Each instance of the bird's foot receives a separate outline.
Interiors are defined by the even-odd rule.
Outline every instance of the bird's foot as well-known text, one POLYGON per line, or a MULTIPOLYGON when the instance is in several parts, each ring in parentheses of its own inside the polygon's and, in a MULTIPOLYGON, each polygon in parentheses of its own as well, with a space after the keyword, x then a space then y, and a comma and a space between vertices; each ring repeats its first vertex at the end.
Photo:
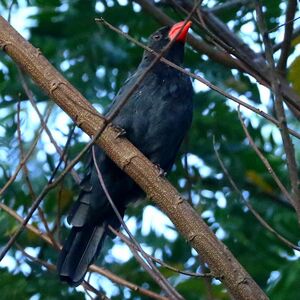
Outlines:
POLYGON ((155 166, 158 171, 158 176, 161 177, 165 177, 167 174, 160 166, 159 164, 155 164, 155 166))
POLYGON ((122 137, 126 135, 126 130, 116 125, 113 125, 113 128, 116 132, 117 133, 116 138, 122 137))

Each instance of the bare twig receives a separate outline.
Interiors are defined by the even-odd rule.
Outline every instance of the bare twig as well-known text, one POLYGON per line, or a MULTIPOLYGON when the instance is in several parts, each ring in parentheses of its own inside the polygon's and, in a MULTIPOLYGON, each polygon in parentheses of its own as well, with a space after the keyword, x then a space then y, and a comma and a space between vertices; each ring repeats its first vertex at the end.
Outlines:
MULTIPOLYGON (((160 60, 163 56, 171 47, 175 42, 177 37, 178 36, 179 36, 187 23, 191 18, 194 12, 198 6, 203 0, 197 0, 195 3, 193 8, 186 18, 182 26, 178 32, 177 33, 173 40, 170 41, 153 60, 150 65, 146 68, 130 89, 130 90, 125 93, 122 99, 120 99, 114 108, 108 112, 107 118, 108 122, 112 121, 114 118, 119 112, 131 96, 139 86, 146 77, 147 75, 154 67, 160 60)), ((103 23, 107 25, 104 19, 96 19, 95 18, 96 22, 103 23)), ((152 51, 149 52, 152 53, 152 51)))
POLYGON ((11 0, 11 2, 8 9, 8 19, 7 17, 8 23, 10 23, 11 19, 12 10, 14 3, 15 5, 15 0, 11 0))
POLYGON ((30 260, 41 265, 46 268, 54 272, 55 272, 56 268, 55 265, 52 264, 43 260, 38 258, 31 255, 26 251, 16 242, 15 244, 18 250, 21 251, 22 254, 30 260))
MULTIPOLYGON (((259 109, 247 103, 228 93, 222 89, 211 83, 204 78, 200 76, 190 72, 180 67, 168 60, 162 57, 161 61, 174 68, 206 85, 211 89, 215 91, 225 97, 244 107, 257 114, 263 117, 278 127, 280 122, 270 115, 259 109)), ((142 43, 138 41, 126 33, 115 27, 104 19, 101 19, 101 22, 109 28, 139 46, 148 51, 154 55, 159 55, 158 53, 146 46, 142 43)), ((294 136, 300 139, 300 134, 294 130, 289 128, 289 132, 294 136)))
MULTIPOLYGON (((215 49, 206 43, 195 37, 189 34, 187 40, 191 45, 201 53, 208 55, 212 59, 228 67, 233 68, 239 68, 239 66, 236 61, 236 60, 226 53, 215 49)), ((163 25, 171 25, 175 23, 175 21, 167 15, 154 5, 151 1, 145 0, 135 0, 135 2, 142 6, 143 9, 148 12, 163 25)))
MULTIPOLYGON (((300 27, 298 27, 293 31, 292 35, 291 40, 293 40, 299 36, 300 34, 300 27)), ((273 51, 274 53, 282 48, 283 42, 281 42, 273 46, 273 51)))
MULTIPOLYGON (((6 183, 1 189, 0 192, 0 196, 4 193, 7 188, 12 184, 22 168, 23 168, 23 166, 28 160, 32 154, 42 133, 44 129, 42 126, 38 131, 38 132, 30 148, 26 154, 17 167, 14 173, 13 174, 6 183)), ((46 114, 45 120, 48 120, 49 117, 51 112, 51 107, 46 114)))
MULTIPOLYGON (((240 68, 240 65, 234 60, 235 68, 244 71, 250 69, 255 73, 250 72, 258 82, 270 88, 271 86, 269 74, 271 71, 266 64, 264 59, 261 55, 256 53, 236 35, 230 31, 226 25, 211 12, 205 11, 203 17, 208 27, 218 36, 220 36, 220 40, 224 41, 229 47, 230 52, 225 55, 231 54, 243 62, 249 68, 240 68)), ((288 82, 283 78, 281 76, 281 90, 289 106, 293 107, 293 112, 297 118, 300 118, 300 96, 290 87, 288 82)), ((159 20, 160 23, 165 24, 166 15, 150 1, 146 0, 134 0, 138 3, 155 18, 159 20)), ((188 40, 194 49, 201 53, 205 53, 197 44, 194 44, 188 37, 188 40)), ((220 62, 219 57, 215 57, 209 54, 211 53, 206 53, 211 59, 220 62)), ((189 1, 185 1, 186 8, 190 9, 191 5, 189 1)))
MULTIPOLYGON (((199 277, 204 278, 202 277, 213 278, 217 278, 211 273, 197 273, 183 270, 179 270, 179 269, 172 266, 155 257, 151 255, 146 253, 147 256, 153 261, 168 269, 177 273, 182 274, 188 276, 195 277, 199 277)), ((127 247, 132 247, 137 250, 135 251, 140 251, 135 245, 135 244, 131 242, 132 241, 121 232, 116 230, 111 226, 109 224, 109 229, 125 243, 129 246, 127 247)))
POLYGON ((101 128, 100 128, 94 137, 84 148, 66 167, 64 171, 60 174, 54 182, 53 180, 53 176, 50 177, 49 183, 45 186, 43 190, 35 200, 32 205, 26 217, 23 221, 21 226, 19 228, 10 239, 2 250, 0 254, 0 261, 1 261, 15 241, 19 235, 24 229, 27 223, 28 223, 36 209, 38 208, 43 199, 45 195, 59 183, 70 171, 74 166, 88 150, 91 146, 99 137, 105 128, 105 126, 101 128))
POLYGON ((245 125, 241 116, 240 109, 240 107, 238 107, 238 116, 246 136, 251 146, 261 160, 281 191, 283 193, 290 203, 293 203, 293 200, 291 196, 281 181, 278 177, 267 159, 258 148, 251 136, 245 125))
POLYGON ((183 159, 184 167, 185 171, 185 175, 187 182, 187 186, 188 200, 190 203, 191 205, 192 203, 192 188, 193 186, 189 170, 188 157, 187 153, 185 153, 183 159))
MULTIPOLYGON (((120 277, 105 269, 95 265, 91 265, 89 269, 91 271, 104 276, 116 283, 129 288, 130 289, 147 297, 148 297, 159 300, 167 300, 167 298, 151 291, 138 286, 120 277)), ((49 244, 53 247, 54 247, 53 243, 52 242, 48 236, 37 228, 30 224, 26 224, 26 229, 27 229, 49 244)), ((20 216, 13 210, 4 204, 0 202, 0 208, 2 209, 12 217, 20 223, 22 223, 24 219, 20 216)), ((55 266, 53 266, 54 271, 55 266)))
MULTIPOLYGON (((20 109, 20 101, 18 101, 17 110, 17 133, 19 142, 20 154, 21 160, 24 160, 24 150, 22 140, 21 130, 20 109)), ((49 228, 48 223, 44 214, 43 210, 39 207, 38 208, 38 213, 41 220, 44 226, 49 237, 52 241, 55 246, 58 247, 53 235, 49 228)), ((23 166, 23 172, 25 180, 29 189, 29 193, 33 201, 36 197, 35 193, 29 177, 29 174, 26 162, 25 162, 23 166)))
POLYGON ((293 31, 293 27, 294 23, 292 22, 294 18, 297 7, 297 0, 289 0, 288 2, 286 16, 284 37, 281 48, 281 52, 277 67, 280 72, 284 75, 286 72, 286 68, 288 56, 291 48, 291 44, 293 31))
POLYGON ((103 176, 97 163, 94 146, 93 145, 92 150, 93 160, 99 180, 101 186, 111 206, 119 221, 122 225, 128 235, 140 252, 148 264, 141 260, 135 248, 129 248, 133 250, 132 252, 139 262, 151 276, 168 295, 172 299, 183 299, 174 289, 165 278, 161 275, 159 271, 149 258, 140 245, 135 239, 128 228, 114 203, 104 182, 103 176))
MULTIPOLYGON (((266 295, 249 274, 245 270, 224 244, 216 238, 205 222, 200 218, 198 214, 165 178, 159 176, 157 168, 146 158, 125 138, 121 138, 113 126, 107 126, 100 138, 96 142, 112 160, 140 186, 170 218, 178 230, 197 252, 201 254, 203 258, 213 272, 219 274, 222 281, 231 295, 238 299, 268 299, 266 295)), ((38 86, 46 92, 88 135, 93 136, 97 135, 99 129, 104 127, 105 120, 75 88, 47 61, 45 57, 10 26, 4 19, 0 16, 0 44, 2 49, 31 76, 38 86), (72 104, 76 102, 80 103, 80 107, 72 104)))
POLYGON ((86 289, 94 293, 95 295, 96 293, 97 298, 95 299, 100 300, 111 300, 108 297, 99 291, 94 287, 87 281, 83 281, 82 286, 86 289))
POLYGON ((216 13, 216 14, 224 11, 225 10, 236 8, 242 8, 240 7, 246 5, 252 1, 250 0, 231 0, 229 1, 224 2, 226 3, 219 4, 215 6, 208 9, 209 12, 216 13))
POLYGON ((295 250, 300 251, 300 247, 297 246, 284 237, 269 225, 244 197, 242 193, 237 186, 229 173, 222 160, 217 149, 215 142, 215 138, 213 136, 213 144, 215 153, 219 163, 224 173, 232 186, 239 196, 240 198, 247 207, 258 221, 261 225, 274 235, 282 242, 289 247, 295 250))
POLYGON ((268 33, 272 32, 284 26, 286 26, 290 24, 290 23, 294 23, 296 20, 300 19, 300 15, 299 17, 293 18, 292 19, 290 18, 284 22, 284 23, 277 26, 269 30, 268 33))
MULTIPOLYGON (((35 100, 34 102, 34 97, 32 92, 30 88, 28 86, 22 71, 18 66, 18 74, 23 88, 30 102, 37 114, 43 127, 45 128, 45 132, 46 132, 51 142, 54 146, 57 152, 61 157, 63 153, 63 151, 59 146, 53 136, 49 128, 45 122, 42 115, 37 106, 35 100)), ((71 173, 76 183, 79 184, 80 182, 80 178, 76 171, 72 168, 71 173)), ((68 162, 67 161, 64 156, 63 158, 66 164, 68 162)))
POLYGON ((278 120, 279 120, 279 127, 283 143, 284 148, 286 155, 287 165, 292 188, 292 197, 293 201, 292 203, 297 213, 298 219, 300 224, 300 193, 299 186, 298 169, 298 165, 296 161, 294 148, 287 126, 286 118, 283 103, 282 95, 280 89, 280 81, 277 73, 275 67, 275 63, 274 63, 272 46, 269 38, 261 6, 259 1, 255 0, 255 6, 257 17, 257 21, 260 32, 262 36, 265 47, 266 57, 272 72, 270 73, 272 86, 273 87, 275 102, 275 108, 278 120))

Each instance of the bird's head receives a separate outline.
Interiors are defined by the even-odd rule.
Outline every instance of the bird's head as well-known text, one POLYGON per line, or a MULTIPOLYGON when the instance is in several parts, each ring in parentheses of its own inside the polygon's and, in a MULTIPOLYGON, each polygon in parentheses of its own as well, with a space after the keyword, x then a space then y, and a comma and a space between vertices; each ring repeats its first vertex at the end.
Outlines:
MULTIPOLYGON (((148 40, 148 47, 155 51, 155 52, 160 53, 167 45, 170 41, 174 41, 172 45, 166 52, 163 56, 169 60, 177 64, 182 64, 183 60, 184 50, 184 46, 188 32, 188 31, 191 26, 192 22, 190 21, 187 22, 183 21, 175 24, 171 26, 166 26, 159 29, 155 32, 151 34, 148 40)), ((145 51, 144 56, 144 61, 150 61, 155 57, 147 51, 145 51)))

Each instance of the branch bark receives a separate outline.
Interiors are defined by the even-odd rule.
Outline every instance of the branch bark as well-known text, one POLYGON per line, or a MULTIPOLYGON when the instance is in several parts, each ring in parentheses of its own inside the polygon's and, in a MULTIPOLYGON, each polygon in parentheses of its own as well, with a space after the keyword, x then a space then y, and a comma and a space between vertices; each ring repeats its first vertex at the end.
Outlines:
MULTIPOLYGON (((159 170, 147 159, 127 140, 119 134, 119 130, 108 124, 96 142, 119 167, 136 181, 148 195, 169 217, 176 226, 178 230, 191 245, 203 258, 213 273, 217 275, 234 298, 243 300, 262 299, 268 299, 256 283, 240 264, 223 243, 219 241, 207 225, 199 216, 195 210, 189 205, 169 182, 159 174, 159 170)), ((105 120, 81 94, 69 83, 63 77, 42 55, 39 49, 35 48, 20 35, 6 22, 4 18, 0 17, 0 46, 23 70, 29 74, 32 78, 73 120, 78 126, 90 136, 94 136, 99 129, 105 126, 105 120)))

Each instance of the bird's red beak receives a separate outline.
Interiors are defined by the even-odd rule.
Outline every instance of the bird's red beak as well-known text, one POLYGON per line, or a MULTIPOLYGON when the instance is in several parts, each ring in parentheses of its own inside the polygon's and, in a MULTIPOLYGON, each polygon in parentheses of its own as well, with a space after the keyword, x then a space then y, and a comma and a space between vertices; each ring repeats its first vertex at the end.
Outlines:
POLYGON ((189 20, 185 25, 185 21, 181 21, 173 25, 170 30, 168 35, 170 40, 172 40, 176 38, 176 41, 180 41, 184 43, 186 40, 187 35, 188 31, 192 24, 191 20, 190 22, 189 20))

